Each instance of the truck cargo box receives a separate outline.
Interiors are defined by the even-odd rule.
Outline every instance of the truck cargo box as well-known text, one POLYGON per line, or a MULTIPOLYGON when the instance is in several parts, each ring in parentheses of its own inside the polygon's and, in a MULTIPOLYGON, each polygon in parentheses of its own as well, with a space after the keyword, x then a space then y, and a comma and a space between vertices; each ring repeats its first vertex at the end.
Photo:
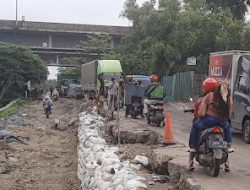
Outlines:
POLYGON ((82 89, 83 91, 90 90, 96 90, 97 76, 97 61, 93 61, 85 64, 82 64, 81 69, 81 83, 82 89))
POLYGON ((236 77, 237 73, 238 65, 239 58, 244 55, 250 55, 250 51, 246 51, 234 50, 232 51, 227 51, 211 53, 210 55, 209 66, 209 76, 210 76, 217 79, 219 81, 226 80, 228 81, 230 85, 230 89, 233 91, 235 84, 236 77))

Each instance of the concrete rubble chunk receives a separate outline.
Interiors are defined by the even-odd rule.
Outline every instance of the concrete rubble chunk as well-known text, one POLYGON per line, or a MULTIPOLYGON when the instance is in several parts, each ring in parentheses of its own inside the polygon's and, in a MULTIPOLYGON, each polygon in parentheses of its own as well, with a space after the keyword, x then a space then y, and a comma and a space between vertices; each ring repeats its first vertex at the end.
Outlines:
MULTIPOLYGON (((186 148, 182 146, 175 145, 175 146, 160 147, 152 150, 149 159, 149 163, 151 168, 155 173, 160 174, 162 174, 159 176, 167 176, 167 180, 175 184, 177 184, 173 187, 169 189, 171 190, 203 190, 202 186, 196 183, 195 183, 193 179, 188 177, 187 165, 188 159, 188 153, 186 152, 186 148)), ((157 177, 156 175, 155 180, 160 179, 161 179, 158 175, 157 177)), ((153 180, 154 182, 154 177, 153 180)))
POLYGON ((16 163, 18 162, 18 159, 14 157, 10 157, 6 160, 9 162, 16 163))
POLYGON ((22 113, 21 116, 23 117, 27 117, 29 115, 25 113, 22 113))
POLYGON ((153 181, 156 182, 164 183, 168 181, 169 178, 165 175, 153 175, 152 178, 153 181))
POLYGON ((79 121, 80 120, 76 117, 74 117, 69 121, 68 126, 71 126, 76 125, 79 121))
POLYGON ((186 175, 187 171, 187 162, 188 158, 186 157, 178 157, 176 158, 175 158, 169 161, 168 165, 168 169, 169 175, 171 181, 176 182, 180 181, 181 178, 186 175))
POLYGON ((146 167, 148 166, 149 162, 149 161, 148 157, 138 155, 137 154, 132 162, 139 164, 141 164, 146 167))

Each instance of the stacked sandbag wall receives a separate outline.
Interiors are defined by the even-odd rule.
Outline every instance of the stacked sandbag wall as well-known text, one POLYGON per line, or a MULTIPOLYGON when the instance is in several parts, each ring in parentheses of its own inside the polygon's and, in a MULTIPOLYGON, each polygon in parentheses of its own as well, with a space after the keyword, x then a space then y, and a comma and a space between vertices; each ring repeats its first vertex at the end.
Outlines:
POLYGON ((145 184, 145 179, 137 174, 131 169, 132 165, 128 161, 120 162, 119 158, 115 153, 119 151, 118 147, 107 145, 105 141, 100 134, 100 130, 104 128, 104 118, 95 113, 80 113, 80 125, 78 131, 79 144, 78 147, 78 176, 81 182, 81 188, 84 190, 90 189, 103 190, 140 190, 147 189, 147 186, 145 184))

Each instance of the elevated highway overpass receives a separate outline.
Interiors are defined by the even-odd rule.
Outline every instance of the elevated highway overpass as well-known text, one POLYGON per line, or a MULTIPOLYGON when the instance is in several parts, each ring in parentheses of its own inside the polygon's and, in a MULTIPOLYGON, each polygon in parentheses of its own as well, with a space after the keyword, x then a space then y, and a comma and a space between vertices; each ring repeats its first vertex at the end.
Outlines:
POLYGON ((111 45, 116 46, 120 44, 122 37, 128 33, 131 29, 130 27, 118 26, 93 25, 85 24, 77 24, 55 23, 41 22, 21 21, 20 20, 16 26, 16 21, 12 20, 0 20, 0 42, 13 43, 11 44, 22 45, 32 49, 32 51, 38 54, 46 65, 59 66, 63 66, 62 60, 65 58, 72 57, 84 56, 90 59, 97 59, 99 58, 98 54, 94 52, 90 53, 83 53, 81 49, 78 48, 80 43, 88 41, 88 35, 95 34, 108 34, 112 36, 111 45))

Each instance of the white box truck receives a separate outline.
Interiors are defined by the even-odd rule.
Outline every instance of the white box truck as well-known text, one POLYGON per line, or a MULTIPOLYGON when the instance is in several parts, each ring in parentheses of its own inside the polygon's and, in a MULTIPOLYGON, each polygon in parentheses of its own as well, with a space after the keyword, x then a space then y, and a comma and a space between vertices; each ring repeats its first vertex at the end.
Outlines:
POLYGON ((242 132, 244 136, 245 141, 250 144, 250 51, 233 50, 233 51, 216 52, 210 54, 209 67, 209 76, 213 77, 220 81, 225 80, 229 81, 231 93, 234 101, 234 111, 231 120, 233 129, 242 132))

